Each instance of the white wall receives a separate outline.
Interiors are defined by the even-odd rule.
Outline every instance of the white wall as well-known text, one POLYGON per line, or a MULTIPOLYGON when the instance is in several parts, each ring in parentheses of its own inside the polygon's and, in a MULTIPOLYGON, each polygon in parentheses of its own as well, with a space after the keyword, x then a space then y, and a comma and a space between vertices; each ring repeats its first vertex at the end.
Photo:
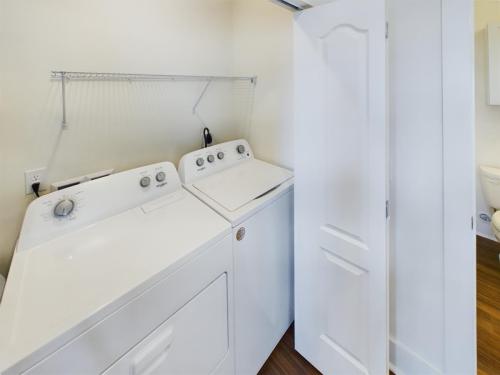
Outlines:
POLYGON ((390 268, 391 364, 403 374, 437 374, 444 370, 444 333, 443 194, 443 129, 441 17, 441 1, 391 0, 389 4, 390 39, 389 38, 391 149, 391 215, 391 251, 390 268))
POLYGON ((235 73, 260 74, 254 107, 253 128, 248 129, 248 106, 252 95, 248 85, 213 84, 199 111, 214 133, 216 143, 249 133, 257 156, 288 166, 292 165, 290 102, 291 94, 291 13, 265 0, 150 0, 146 4, 132 0, 88 1, 68 0, 0 0, 0 128, 0 273, 6 273, 25 208, 33 197, 24 195, 24 171, 43 166, 48 168, 46 183, 109 168, 121 170, 162 160, 176 161, 183 153, 199 147, 201 125, 191 113, 192 106, 203 87, 203 83, 128 83, 70 82, 68 86, 68 130, 60 130, 60 83, 48 80, 49 72, 54 69, 112 72, 227 75, 235 73))
POLYGON ((43 166, 48 168, 46 183, 109 168, 121 170, 162 160, 177 161, 182 154, 199 147, 201 124, 191 113, 192 107, 204 83, 128 83, 70 82, 68 86, 68 130, 60 130, 60 84, 48 80, 49 70, 58 69, 82 71, 217 75, 242 74, 259 76, 255 98, 248 83, 212 85, 199 111, 214 133, 216 142, 248 135, 258 157, 289 167, 293 165, 291 122, 291 97, 292 13, 265 0, 152 0, 145 6, 134 1, 75 1, 50 0, 42 3, 37 1, 0 0, 0 47, 3 52, 0 62, 0 186, 0 273, 6 273, 25 208, 33 197, 24 195, 24 171, 43 166))
MULTIPOLYGON (((486 29, 488 23, 496 23, 500 22, 500 1, 496 0, 475 0, 475 7, 476 13, 475 17, 476 65, 476 153, 477 166, 486 165, 500 167, 500 106, 491 106, 487 105, 487 52, 486 29)), ((477 223, 478 221, 477 229, 479 234, 493 239, 493 236, 490 224, 480 220, 479 215, 483 213, 491 214, 490 209, 485 201, 480 180, 478 174, 477 191, 477 223)))
POLYGON ((234 25, 234 51, 235 73, 245 75, 253 73, 259 75, 259 82, 257 86, 250 140, 258 157, 286 167, 293 167, 293 58, 293 13, 267 0, 235 0, 234 25))

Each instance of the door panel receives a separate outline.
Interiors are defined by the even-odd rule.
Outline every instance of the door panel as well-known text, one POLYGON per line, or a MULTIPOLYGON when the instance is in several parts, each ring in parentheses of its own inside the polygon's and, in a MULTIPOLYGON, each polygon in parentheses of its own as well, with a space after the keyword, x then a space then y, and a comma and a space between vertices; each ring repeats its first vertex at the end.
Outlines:
POLYGON ((296 299, 296 349, 325 374, 383 374, 387 372, 388 351, 386 213, 387 162, 386 149, 386 77, 385 0, 338 0, 331 3, 301 12, 296 18, 295 29, 296 139, 295 251, 296 299))
POLYGON ((368 279, 366 271, 351 264, 332 254, 325 252, 325 260, 322 271, 326 276, 324 287, 324 296, 335 295, 335 299, 323 299, 324 308, 327 313, 327 328, 324 333, 333 343, 341 343, 345 350, 349 353, 361 363, 367 363, 368 359, 367 350, 367 341, 358 339, 361 337, 367 337, 367 289, 368 279))
POLYGON ((325 97, 327 103, 326 108, 325 131, 329 144, 325 161, 327 180, 327 223, 338 231, 359 241, 366 237, 367 228, 367 219, 363 209, 368 201, 368 189, 369 183, 367 154, 369 145, 368 139, 367 74, 368 39, 366 30, 361 30, 348 25, 340 25, 321 38, 321 46, 324 62, 327 63, 325 97), (342 127, 334 126, 343 123, 342 127))

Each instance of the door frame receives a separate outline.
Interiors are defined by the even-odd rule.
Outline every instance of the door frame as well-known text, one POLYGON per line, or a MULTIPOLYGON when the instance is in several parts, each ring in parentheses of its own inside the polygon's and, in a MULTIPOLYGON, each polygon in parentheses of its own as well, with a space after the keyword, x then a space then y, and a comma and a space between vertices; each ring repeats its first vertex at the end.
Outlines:
POLYGON ((473 374, 476 370, 476 258, 475 221, 475 143, 474 26, 474 9, 472 0, 442 0, 443 131, 444 191, 444 242, 443 246, 444 274, 444 366, 446 374, 473 374))

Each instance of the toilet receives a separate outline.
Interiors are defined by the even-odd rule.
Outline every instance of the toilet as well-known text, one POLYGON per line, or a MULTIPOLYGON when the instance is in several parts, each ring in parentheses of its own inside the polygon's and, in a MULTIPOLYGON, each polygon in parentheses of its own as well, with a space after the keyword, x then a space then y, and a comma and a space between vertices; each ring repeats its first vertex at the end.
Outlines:
POLYGON ((496 238, 500 241, 500 168, 491 167, 485 166, 480 166, 482 185, 486 200, 490 207, 492 207, 495 212, 492 217, 492 230, 496 238))

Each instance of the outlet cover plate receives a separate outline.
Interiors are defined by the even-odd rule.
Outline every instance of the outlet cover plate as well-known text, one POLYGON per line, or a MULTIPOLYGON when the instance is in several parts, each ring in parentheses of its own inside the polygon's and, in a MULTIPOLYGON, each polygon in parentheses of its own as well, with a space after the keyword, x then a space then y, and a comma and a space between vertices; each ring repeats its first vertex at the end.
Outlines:
MULTIPOLYGON (((40 182, 40 184, 43 180, 45 175, 46 169, 45 167, 41 167, 43 168, 39 168, 25 171, 25 194, 28 195, 33 193, 32 187, 31 187, 33 183, 40 182)), ((41 188, 40 191, 42 190, 41 188)))

